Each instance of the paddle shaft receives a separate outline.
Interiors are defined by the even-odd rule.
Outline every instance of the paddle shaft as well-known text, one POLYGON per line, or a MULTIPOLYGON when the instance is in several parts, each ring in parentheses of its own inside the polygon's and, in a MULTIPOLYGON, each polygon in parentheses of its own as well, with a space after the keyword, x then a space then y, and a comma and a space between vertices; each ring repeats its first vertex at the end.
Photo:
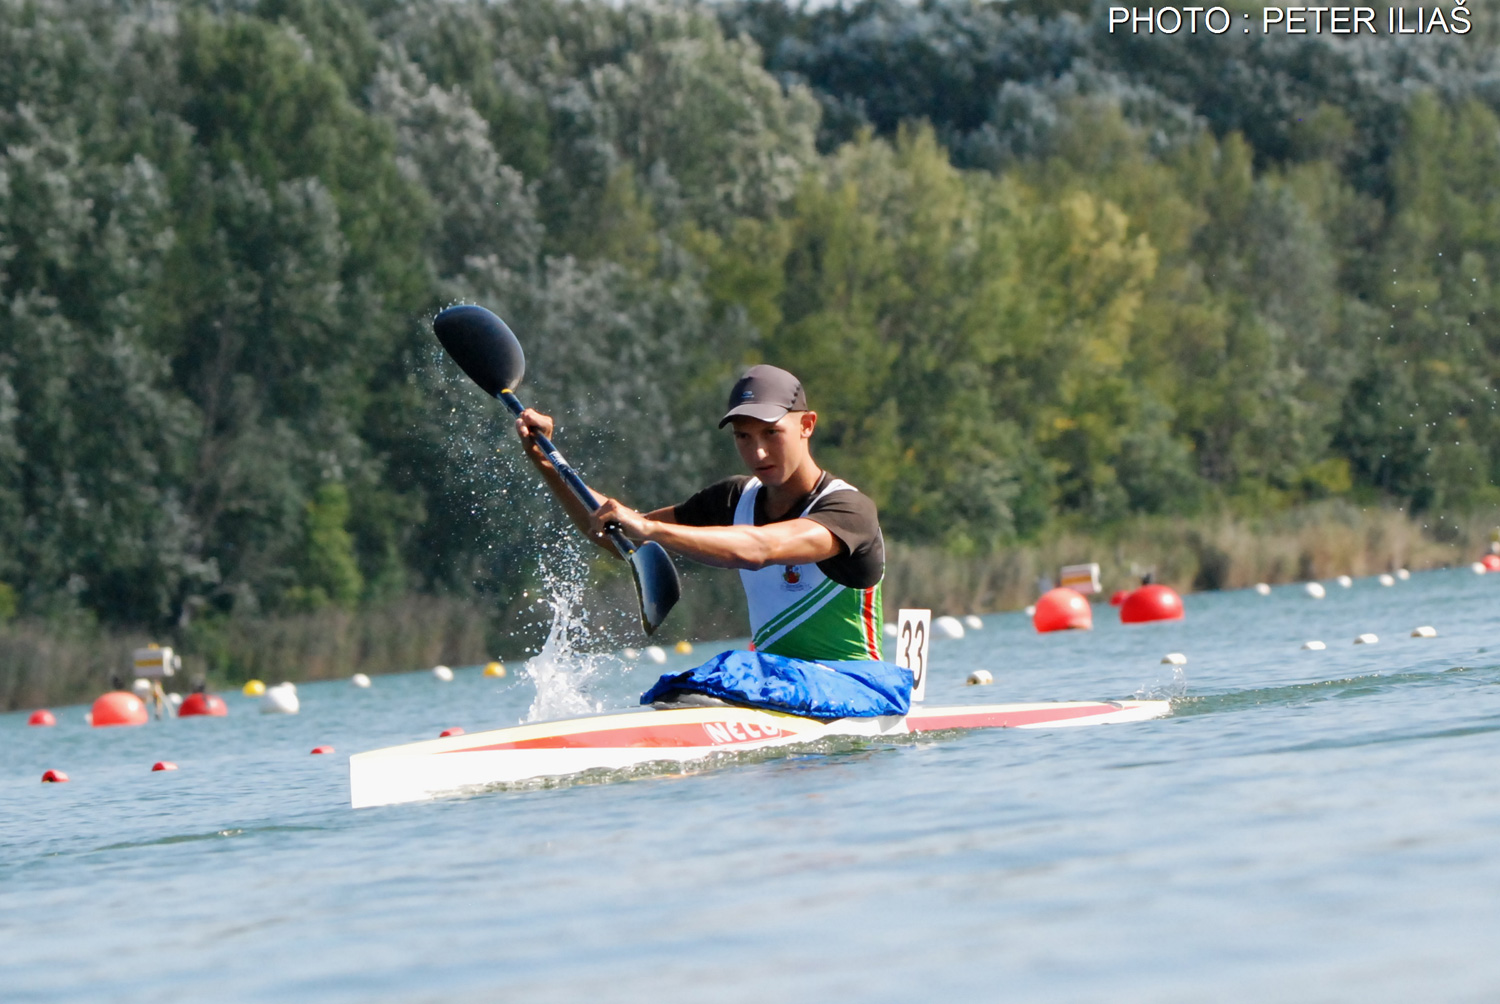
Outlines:
MULTIPOLYGON (((532 431, 531 436, 547 459, 580 501, 593 513, 601 507, 600 501, 556 448, 549 438, 538 432, 532 431)), ((628 558, 637 549, 614 523, 605 528, 609 538, 623 558, 628 558)), ((502 390, 495 396, 518 418, 526 408, 510 390, 502 390)))

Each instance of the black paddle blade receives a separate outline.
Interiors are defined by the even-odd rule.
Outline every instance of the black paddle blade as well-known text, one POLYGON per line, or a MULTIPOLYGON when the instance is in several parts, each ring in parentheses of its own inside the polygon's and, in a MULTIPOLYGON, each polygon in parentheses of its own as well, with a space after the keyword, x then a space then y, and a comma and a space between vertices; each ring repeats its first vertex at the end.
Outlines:
POLYGON ((631 564, 637 590, 643 629, 648 636, 654 633, 680 598, 681 588, 677 572, 666 551, 654 541, 648 541, 633 551, 627 559, 631 564))
POLYGON ((514 390, 521 382, 525 369, 524 353, 518 340, 502 319, 484 307, 473 305, 461 305, 448 308, 439 313, 433 322, 434 333, 449 355, 475 383, 493 397, 504 390, 514 390))

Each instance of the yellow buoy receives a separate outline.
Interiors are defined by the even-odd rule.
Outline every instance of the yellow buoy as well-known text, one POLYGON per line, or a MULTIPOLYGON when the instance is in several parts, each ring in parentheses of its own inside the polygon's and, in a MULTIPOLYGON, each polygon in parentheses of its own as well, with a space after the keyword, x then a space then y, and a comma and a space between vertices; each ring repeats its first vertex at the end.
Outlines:
POLYGON ((242 693, 246 696, 255 697, 264 696, 266 689, 265 684, 261 681, 257 679, 251 679, 245 683, 242 689, 242 693))
POLYGON ((498 661, 491 661, 485 667, 483 673, 485 677, 503 678, 507 675, 506 670, 502 663, 498 661))
POLYGON ((680 640, 675 646, 675 651, 679 654, 691 654, 693 647, 689 641, 685 640, 680 640))

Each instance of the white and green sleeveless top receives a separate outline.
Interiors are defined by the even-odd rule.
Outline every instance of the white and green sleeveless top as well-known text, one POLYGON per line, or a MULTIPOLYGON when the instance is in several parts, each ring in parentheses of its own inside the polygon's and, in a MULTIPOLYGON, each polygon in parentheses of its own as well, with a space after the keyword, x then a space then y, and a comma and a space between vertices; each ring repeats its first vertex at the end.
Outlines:
MULTIPOLYGON (((879 583, 865 590, 846 587, 827 577, 814 563, 802 565, 773 565, 757 570, 739 570, 748 603, 753 648, 757 651, 812 661, 880 660, 883 616, 879 583)), ((734 514, 734 525, 754 526, 755 503, 762 483, 751 477, 740 496, 734 514)), ((800 515, 805 516, 817 502, 832 492, 855 489, 845 482, 834 478, 812 500, 800 515)))

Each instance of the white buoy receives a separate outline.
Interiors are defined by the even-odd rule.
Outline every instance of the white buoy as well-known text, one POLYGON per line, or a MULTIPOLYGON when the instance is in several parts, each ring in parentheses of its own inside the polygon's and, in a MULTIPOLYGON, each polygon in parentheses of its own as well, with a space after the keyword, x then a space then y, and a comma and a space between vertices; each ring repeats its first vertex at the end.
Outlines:
POLYGON ((933 637, 954 640, 963 638, 965 633, 964 626, 956 617, 946 615, 935 618, 932 622, 933 637))
POLYGON ((1395 576, 1398 580, 1405 581, 1409 579, 1411 574, 1407 568, 1401 568, 1396 571, 1395 576))
POLYGON ((1036 609, 1035 605, 1029 605, 1023 609, 1026 617, 1030 618, 1034 616, 1036 609))
POLYGON ((664 664, 667 659, 666 651, 659 646, 652 645, 646 647, 643 651, 647 659, 651 662, 657 664, 664 664))
POLYGON ((1311 640, 1306 642, 1301 646, 1303 650, 1314 651, 1322 651, 1326 649, 1325 643, 1318 640, 1311 640))
POLYGON ((1433 638, 1437 637, 1437 633, 1434 627, 1430 626, 1419 626, 1411 631, 1410 637, 1421 638, 1433 638))
POLYGON ((432 674, 435 679, 444 682, 451 682, 454 677, 452 669, 445 665, 437 665, 432 668, 432 674))
POLYGON ((993 675, 987 670, 979 669, 970 673, 966 680, 966 684, 971 686, 980 685, 989 685, 993 683, 993 675))
POLYGON ((1347 575, 1339 575, 1335 580, 1340 587, 1347 588, 1352 587, 1353 581, 1351 577, 1347 575))
POLYGON ((966 629, 971 630, 981 630, 985 626, 982 620, 978 615, 970 614, 963 617, 963 623, 966 629))
POLYGON ((1481 562, 1476 561, 1471 564, 1470 568, 1473 573, 1477 575, 1481 575, 1486 574, 1487 570, 1484 564, 1481 562))
POLYGON ((1384 587, 1390 587, 1394 586, 1396 580, 1390 573, 1383 573, 1378 576, 1378 583, 1384 587))
POLYGON ((1254 588, 1257 593, 1262 596, 1267 596, 1271 594, 1272 590, 1271 586, 1267 583, 1262 582, 1256 584, 1254 588))
POLYGON ((132 690, 136 695, 144 700, 150 695, 152 687, 151 683, 148 679, 142 678, 137 678, 133 681, 132 690))
POLYGON ((300 700, 297 695, 295 686, 289 683, 284 683, 267 688, 260 701, 260 712, 264 714, 297 714, 300 710, 300 700))
POLYGON ((883 626, 883 633, 886 638, 896 638, 900 632, 897 624, 893 622, 886 622, 883 626))
POLYGON ((638 659, 641 654, 640 650, 628 647, 623 650, 623 657, 630 660, 638 659))
POLYGON ((1160 661, 1163 664, 1178 666, 1186 665, 1187 659, 1183 653, 1174 652, 1164 655, 1160 661))
POLYGON ((172 693, 168 694, 168 703, 174 708, 179 708, 182 703, 183 699, 182 695, 173 691, 172 693))
POLYGON ((1324 587, 1318 582, 1309 582, 1304 585, 1304 589, 1307 595, 1314 599, 1321 599, 1325 597, 1326 591, 1324 587))
POLYGON ((361 673, 355 673, 350 677, 350 682, 355 688, 366 689, 371 686, 371 681, 367 674, 361 673))
POLYGON ((1355 638, 1353 643, 1357 645, 1362 644, 1376 644, 1379 640, 1378 636, 1372 633, 1364 633, 1359 635, 1355 638))

